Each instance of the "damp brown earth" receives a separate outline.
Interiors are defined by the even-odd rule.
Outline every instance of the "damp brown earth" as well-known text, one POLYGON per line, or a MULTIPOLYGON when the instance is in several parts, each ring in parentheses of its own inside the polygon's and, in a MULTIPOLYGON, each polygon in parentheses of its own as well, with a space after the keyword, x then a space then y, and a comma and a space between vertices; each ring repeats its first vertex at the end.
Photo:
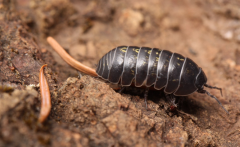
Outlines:
POLYGON ((180 1, 174 0, 167 1, 161 0, 134 0, 130 1, 124 0, 88 0, 28 0, 10 1, 0 0, 0 120, 0 146, 170 146, 240 146, 240 97, 239 93, 240 81, 240 18, 239 1, 235 0, 229 1, 206 1, 198 0, 194 1, 184 0, 180 1), (192 59, 204 70, 208 78, 208 84, 223 87, 223 96, 216 90, 208 90, 219 99, 225 108, 230 112, 228 116, 215 100, 203 94, 196 93, 183 97, 178 97, 180 104, 175 112, 168 111, 170 105, 161 91, 150 91, 148 101, 149 111, 145 107, 142 90, 131 89, 121 94, 117 93, 106 83, 100 79, 85 75, 79 80, 78 72, 62 60, 46 41, 46 36, 53 36, 71 56, 89 67, 96 68, 99 59, 110 50, 117 46, 124 45, 129 45, 155 47, 179 53, 192 59), (43 64, 48 64, 45 74, 48 80, 52 101, 52 107, 50 115, 42 125, 37 122, 40 109, 40 94, 38 76, 40 68, 43 64))

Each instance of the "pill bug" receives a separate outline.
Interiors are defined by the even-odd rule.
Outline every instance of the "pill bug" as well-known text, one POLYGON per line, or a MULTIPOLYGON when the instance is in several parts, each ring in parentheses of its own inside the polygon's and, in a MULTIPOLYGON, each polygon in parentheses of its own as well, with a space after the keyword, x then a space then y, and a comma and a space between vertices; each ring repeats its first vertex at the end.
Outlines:
MULTIPOLYGON (((94 77, 100 77, 106 81, 119 85, 123 88, 129 86, 141 87, 145 89, 145 93, 144 95, 146 107, 147 107, 147 97, 149 89, 159 90, 163 89, 169 99, 174 98, 174 96, 186 96, 196 91, 199 93, 203 93, 215 99, 224 110, 229 114, 227 110, 223 106, 217 98, 203 88, 206 87, 213 89, 219 89, 222 95, 222 89, 220 88, 211 86, 207 84, 207 78, 203 70, 192 60, 177 53, 173 53, 167 50, 160 50, 156 48, 141 47, 133 46, 120 46, 113 49, 106 54, 99 60, 96 71, 89 67, 84 65, 73 58, 64 50, 54 38, 48 36, 47 41, 53 48, 69 65, 73 67, 79 71, 90 75, 94 77)), ((175 107, 175 98, 172 102, 175 107)))
POLYGON ((159 90, 164 89, 164 92, 172 96, 186 96, 196 91, 200 93, 204 93, 215 99, 224 110, 228 113, 229 112, 225 109, 217 98, 204 89, 204 87, 221 90, 220 91, 222 95, 221 88, 211 86, 206 84, 207 82, 207 78, 203 70, 193 61, 189 58, 185 57, 180 54, 171 52, 167 50, 162 50, 155 48, 142 47, 132 46, 120 46, 113 49, 106 54, 99 60, 96 71, 97 75, 103 79, 110 82, 114 84, 118 84, 124 88, 125 87, 132 85, 136 87, 144 87, 146 90, 144 95, 145 99, 146 106, 147 108, 147 95, 149 88, 154 88, 152 89, 159 90))

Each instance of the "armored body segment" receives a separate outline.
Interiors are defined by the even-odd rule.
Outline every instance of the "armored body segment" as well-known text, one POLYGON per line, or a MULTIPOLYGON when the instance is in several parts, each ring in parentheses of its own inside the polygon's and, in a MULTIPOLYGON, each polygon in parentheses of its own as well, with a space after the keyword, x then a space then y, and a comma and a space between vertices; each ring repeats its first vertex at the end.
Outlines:
POLYGON ((108 59, 109 53, 108 53, 104 56, 103 61, 104 61, 103 64, 104 70, 103 68, 102 78, 106 80, 108 79, 109 72, 108 59))
POLYGON ((157 71, 157 77, 156 82, 154 86, 155 89, 158 90, 162 89, 165 85, 166 87, 167 82, 168 68, 169 64, 172 54, 172 52, 165 50, 163 50, 160 55, 158 62, 157 71))
POLYGON ((103 75, 105 67, 105 60, 106 54, 105 54, 102 59, 102 71, 101 75, 103 78, 103 75))
POLYGON ((124 61, 125 54, 127 50, 127 46, 121 46, 117 47, 113 58, 112 65, 111 69, 110 70, 108 79, 110 83, 111 82, 115 84, 119 84, 118 83, 122 74, 124 61))
POLYGON ((175 93, 173 94, 176 95, 180 95, 178 96, 188 95, 196 91, 197 89, 197 87, 195 85, 196 78, 199 73, 199 68, 196 63, 195 63, 190 59, 188 58, 187 57, 182 70, 180 83, 179 87, 175 93))
POLYGON ((156 48, 154 48, 151 53, 149 60, 148 66, 148 70, 147 81, 146 86, 148 87, 152 86, 155 82, 157 77, 157 70, 158 62, 161 51, 162 50, 160 50, 156 48))
POLYGON ((109 65, 109 69, 111 69, 113 61, 114 56, 115 54, 116 48, 112 50, 111 50, 109 54, 110 54, 110 59, 109 62, 110 60, 109 65))
POLYGON ((200 67, 199 69, 199 73, 196 77, 196 80, 195 85, 198 89, 202 89, 203 87, 207 82, 207 78, 204 72, 200 67))
POLYGON ((100 59, 97 66, 96 71, 96 72, 98 75, 99 77, 99 71, 101 67, 101 59, 100 59))
POLYGON ((166 94, 167 93, 170 93, 168 94, 172 93, 177 90, 177 89, 179 85, 180 80, 180 76, 183 65, 185 59, 186 58, 181 55, 176 53, 174 53, 169 64, 168 73, 168 82, 164 90, 166 94))
POLYGON ((98 76, 102 77, 103 68, 103 64, 102 61, 103 63, 103 58, 101 58, 99 62, 98 71, 96 71, 98 75, 98 76))
POLYGON ((136 63, 136 68, 135 85, 137 87, 139 87, 143 85, 145 80, 146 80, 148 68, 149 55, 150 57, 151 51, 153 49, 146 47, 142 47, 139 52, 138 56, 137 65, 136 63))
POLYGON ((107 58, 108 61, 107 63, 108 67, 109 71, 110 70, 111 60, 111 51, 112 51, 112 50, 107 53, 108 55, 108 60, 107 58))
POLYGON ((122 86, 130 86, 135 76, 136 71, 136 67, 137 59, 140 48, 135 46, 129 46, 126 53, 124 61, 124 64, 122 78, 122 83, 121 81, 122 86))

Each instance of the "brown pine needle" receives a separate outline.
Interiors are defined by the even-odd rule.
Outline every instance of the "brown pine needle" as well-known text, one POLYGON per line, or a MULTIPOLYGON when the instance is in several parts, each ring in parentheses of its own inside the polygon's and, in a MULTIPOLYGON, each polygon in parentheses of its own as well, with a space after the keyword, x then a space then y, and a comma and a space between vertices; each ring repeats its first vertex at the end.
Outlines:
POLYGON ((96 77, 98 76, 95 70, 89 67, 84 65, 73 58, 62 48, 56 40, 51 37, 48 37, 47 40, 48 42, 52 47, 62 58, 66 62, 71 66, 76 69, 86 74, 96 77))
POLYGON ((44 67, 48 66, 46 64, 42 66, 40 70, 39 77, 40 90, 41 96, 41 108, 39 117, 38 121, 41 123, 43 123, 46 118, 47 118, 51 110, 51 100, 49 88, 46 78, 44 74, 44 67))

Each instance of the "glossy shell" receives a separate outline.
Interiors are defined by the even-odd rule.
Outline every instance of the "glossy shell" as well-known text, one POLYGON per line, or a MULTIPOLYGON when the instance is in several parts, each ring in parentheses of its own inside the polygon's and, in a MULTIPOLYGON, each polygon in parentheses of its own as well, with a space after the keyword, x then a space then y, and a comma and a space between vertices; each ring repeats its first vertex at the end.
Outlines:
POLYGON ((159 90, 164 88, 164 92, 168 94, 173 94, 177 96, 181 96, 188 95, 194 92, 199 89, 195 85, 196 80, 201 70, 196 63, 195 64, 192 60, 177 53, 173 53, 169 51, 165 50, 160 50, 156 48, 141 47, 133 46, 120 46, 106 53, 100 60, 96 71, 99 77, 103 78, 103 79, 115 84, 119 84, 123 86, 130 86, 133 82, 135 87, 141 87, 143 86, 148 87, 154 87, 154 89, 159 90))

